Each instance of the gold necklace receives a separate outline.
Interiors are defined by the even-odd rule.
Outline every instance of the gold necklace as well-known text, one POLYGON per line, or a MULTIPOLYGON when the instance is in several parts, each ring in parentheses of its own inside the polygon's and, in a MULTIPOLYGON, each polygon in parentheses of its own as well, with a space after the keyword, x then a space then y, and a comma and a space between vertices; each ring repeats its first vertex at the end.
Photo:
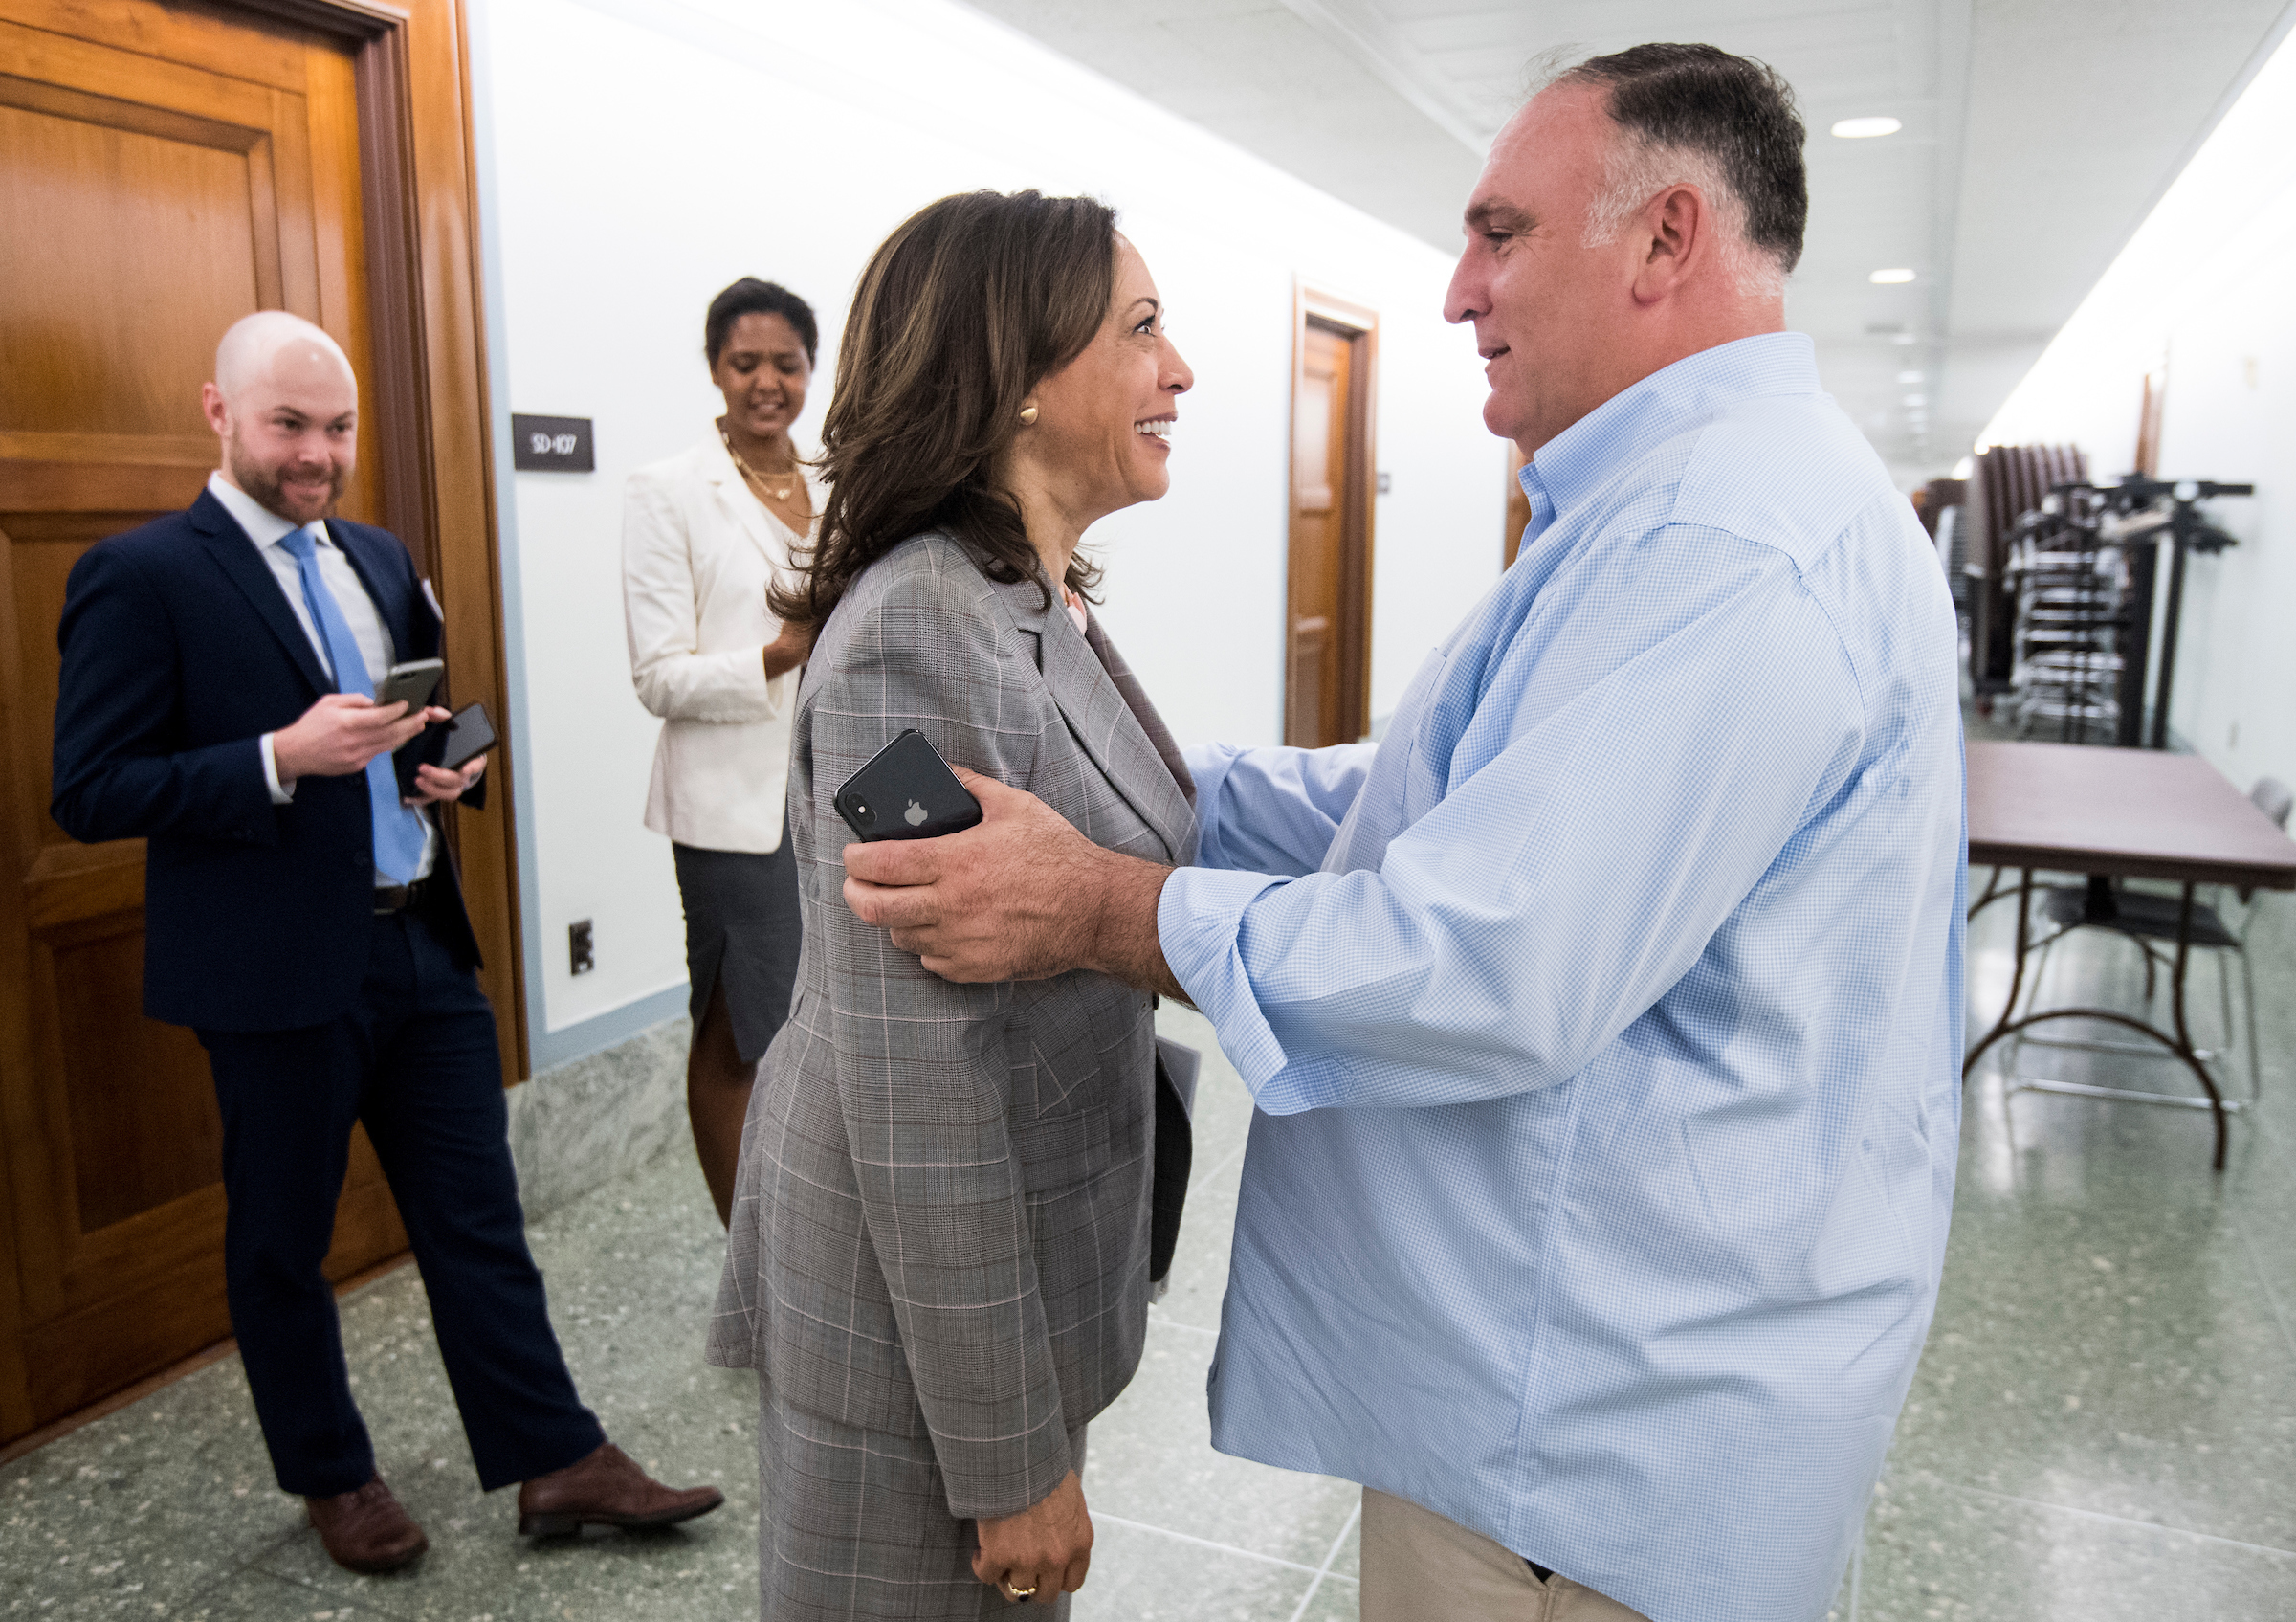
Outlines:
POLYGON ((780 490, 773 489, 760 474, 750 466, 734 446, 728 432, 720 424, 720 434, 730 456, 743 476, 775 500, 782 502, 787 502, 799 483, 798 465, 793 459, 788 480, 780 490))

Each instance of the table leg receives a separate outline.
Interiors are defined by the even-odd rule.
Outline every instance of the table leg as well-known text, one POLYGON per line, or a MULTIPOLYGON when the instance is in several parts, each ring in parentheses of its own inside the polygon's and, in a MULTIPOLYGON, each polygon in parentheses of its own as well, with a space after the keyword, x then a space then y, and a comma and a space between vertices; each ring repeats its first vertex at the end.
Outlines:
MULTIPOLYGON (((2029 922, 2033 869, 2021 870, 2017 895, 2018 903, 2012 980, 2001 1015, 1990 1032, 1966 1055, 1963 1070, 1965 1081, 1981 1055, 2009 1032, 2020 993, 2028 951, 2029 922)), ((1989 886, 1984 905, 1995 899, 1989 886)))
POLYGON ((2211 1110, 2215 1127, 2214 1170, 2224 1170, 2228 1148, 2228 1107, 2214 1079, 2190 1040, 2184 1000, 2190 951, 2195 885, 2184 885, 2172 983, 2175 1035, 2147 1022, 2112 1010, 2086 1008, 2049 1009, 2015 1018, 2024 967, 2031 873, 2027 870, 2020 887, 2016 962, 2009 996, 1999 1022, 1969 1052, 1964 1064, 1965 1079, 1985 1053, 2002 1038, 2052 1019, 2086 1018, 2124 1026, 2159 1043, 2193 1071, 2207 1100, 2176 1099, 2086 1083, 2042 1080, 2012 1083, 2014 1090, 2039 1090, 2139 1101, 2198 1104, 2211 1110))
POLYGON ((2190 1039, 2186 1005, 2186 990, 2197 884, 2188 881, 2182 885, 2178 932, 2172 983, 2172 995, 2176 1052, 2200 1079, 2210 1100, 2216 1132, 2214 1169, 2220 1171, 2225 1167, 2228 1138, 2227 1112, 2216 1083, 2197 1055, 2190 1039))

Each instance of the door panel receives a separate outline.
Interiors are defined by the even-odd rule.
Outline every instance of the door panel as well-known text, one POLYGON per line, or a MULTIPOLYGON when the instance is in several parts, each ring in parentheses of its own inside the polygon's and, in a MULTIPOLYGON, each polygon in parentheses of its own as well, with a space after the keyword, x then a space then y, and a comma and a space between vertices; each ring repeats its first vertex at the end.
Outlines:
POLYGON ((1310 321, 1303 329, 1293 406, 1287 645, 1285 742, 1309 748, 1355 739, 1362 731, 1348 700, 1345 649, 1350 535, 1358 528, 1358 470, 1353 466, 1351 422, 1355 389, 1356 344, 1352 336, 1310 321))
MULTIPOLYGON (((222 1291, 221 1132, 205 1056, 192 1033, 143 1018, 144 843, 74 844, 48 815, 58 617, 70 567, 94 542, 193 500, 217 455, 198 404, 223 328, 255 308, 290 308, 329 329, 364 379, 370 371, 355 87, 350 56, 319 37, 129 0, 0 0, 0 217, 38 227, 0 232, 0 716, 8 756, 0 880, 0 1130, 22 1322, 15 1323, 29 1408, 0 1414, 0 1438, 65 1413, 229 1334, 222 1291)), ((405 1248, 374 1155, 356 1143, 327 1270, 342 1278, 405 1248)), ((371 419, 363 422, 361 469, 341 505, 344 517, 374 522, 380 452, 371 419)))
POLYGON ((88 1234, 215 1184, 222 1176, 221 1124, 206 1079, 197 1040, 190 1032, 139 1018, 144 940, 137 912, 122 908, 42 933, 52 954, 58 1002, 57 1029, 73 1150, 79 1232, 88 1234))
POLYGON ((1519 475, 1528 460, 1514 444, 1506 445, 1507 476, 1507 493, 1503 537, 1503 567, 1511 567, 1518 555, 1519 545, 1532 518, 1529 497, 1521 485, 1519 475))

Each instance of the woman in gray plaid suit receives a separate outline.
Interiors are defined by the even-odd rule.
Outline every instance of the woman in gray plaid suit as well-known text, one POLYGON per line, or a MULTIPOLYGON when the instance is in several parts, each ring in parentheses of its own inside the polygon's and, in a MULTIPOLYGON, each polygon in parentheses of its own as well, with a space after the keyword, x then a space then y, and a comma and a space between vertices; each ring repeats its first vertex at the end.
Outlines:
POLYGON ((979 987, 945 983, 852 914, 841 895, 846 831, 830 796, 904 727, 919 728, 949 762, 1033 791, 1098 843, 1173 865, 1194 856, 1193 788, 1171 738, 1086 604, 1097 572, 1076 553, 1084 530, 1104 514, 1164 494, 1176 401, 1193 377, 1163 333, 1157 287, 1107 208, 1089 199, 982 192, 941 199, 906 222, 877 251, 856 289, 823 436, 828 493, 819 541, 774 613, 818 633, 796 705, 788 810, 802 888, 804 938, 795 1000, 750 1100, 710 1358, 761 1375, 762 1616, 770 1619, 976 1617, 1032 1601, 1061 1613, 1087 1572, 1092 1533, 1080 1482, 1086 1424, 1122 1390, 1139 1363, 1151 1285, 1169 1264, 1187 1167, 1186 1117, 1157 1053, 1150 998, 1095 973, 979 987))

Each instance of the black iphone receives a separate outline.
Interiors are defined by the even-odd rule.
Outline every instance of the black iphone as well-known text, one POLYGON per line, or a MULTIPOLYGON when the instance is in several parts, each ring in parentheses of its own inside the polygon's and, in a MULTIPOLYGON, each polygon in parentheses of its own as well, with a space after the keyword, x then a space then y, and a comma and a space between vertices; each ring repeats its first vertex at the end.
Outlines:
POLYGON ((835 793, 833 804, 860 841, 928 838, 960 832, 982 821, 981 805, 961 785, 921 731, 908 727, 854 773, 835 793))
POLYGON ((475 702, 453 716, 447 725, 442 756, 438 763, 442 769, 454 770, 495 746, 498 740, 482 702, 475 702))

